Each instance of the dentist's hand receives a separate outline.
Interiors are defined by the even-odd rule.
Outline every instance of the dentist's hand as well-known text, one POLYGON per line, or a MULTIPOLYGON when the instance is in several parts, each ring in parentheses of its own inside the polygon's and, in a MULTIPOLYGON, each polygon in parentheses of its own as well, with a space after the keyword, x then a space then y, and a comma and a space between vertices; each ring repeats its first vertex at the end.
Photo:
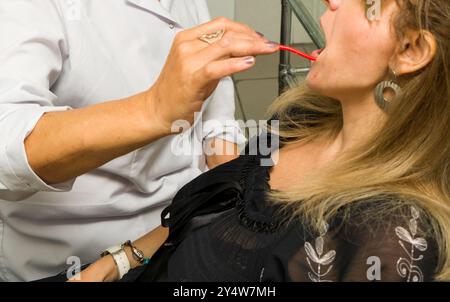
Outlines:
POLYGON ((199 112, 204 102, 213 92, 222 78, 251 68, 255 63, 255 56, 274 53, 278 50, 278 44, 268 41, 252 29, 245 25, 228 20, 224 18, 220 18, 192 29, 178 33, 164 67, 157 82, 153 85, 147 93, 146 99, 149 118, 154 119, 162 126, 163 131, 170 131, 173 122, 179 120, 187 121, 192 124, 195 112, 199 112), (224 38, 210 45, 198 39, 201 35, 215 32, 221 29, 225 30, 224 38))

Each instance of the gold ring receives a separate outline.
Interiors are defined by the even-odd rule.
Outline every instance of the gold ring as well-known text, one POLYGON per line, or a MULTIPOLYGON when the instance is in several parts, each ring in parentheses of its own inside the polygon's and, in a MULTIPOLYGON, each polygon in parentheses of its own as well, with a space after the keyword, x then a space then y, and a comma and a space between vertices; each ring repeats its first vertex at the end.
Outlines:
POLYGON ((211 45, 212 44, 222 39, 225 33, 225 30, 223 29, 209 34, 204 34, 199 37, 200 40, 211 45))

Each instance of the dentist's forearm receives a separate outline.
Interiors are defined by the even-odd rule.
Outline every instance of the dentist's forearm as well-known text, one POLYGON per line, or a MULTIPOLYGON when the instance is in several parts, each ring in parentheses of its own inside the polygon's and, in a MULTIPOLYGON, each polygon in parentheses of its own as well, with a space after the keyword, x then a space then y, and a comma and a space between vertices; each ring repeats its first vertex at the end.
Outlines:
POLYGON ((146 94, 142 93, 122 100, 107 102, 80 109, 61 112, 52 112, 44 114, 38 122, 35 128, 25 141, 25 147, 29 163, 36 174, 49 184, 54 184, 64 182, 93 170, 116 158, 133 151, 169 134, 170 129, 163 127, 147 108, 146 94))
MULTIPOLYGON (((169 229, 160 226, 140 238, 132 243, 132 245, 141 250, 146 258, 150 258, 150 266, 152 257, 164 243, 167 239, 169 234, 169 229)), ((115 281, 119 279, 117 268, 111 255, 100 259, 95 263, 90 266, 87 270, 87 277, 90 274, 99 275, 103 281, 115 281)), ((131 270, 142 265, 133 258, 131 249, 126 246, 125 251, 130 262, 131 270)))

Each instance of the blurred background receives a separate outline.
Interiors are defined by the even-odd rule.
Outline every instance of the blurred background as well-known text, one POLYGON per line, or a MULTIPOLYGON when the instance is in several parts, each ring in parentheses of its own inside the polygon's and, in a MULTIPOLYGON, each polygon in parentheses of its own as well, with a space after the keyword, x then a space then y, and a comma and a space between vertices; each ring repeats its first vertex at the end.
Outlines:
MULTIPOLYGON (((234 76, 236 88, 236 118, 240 120, 261 120, 265 118, 265 113, 268 107, 275 99, 278 95, 278 84, 279 54, 263 57, 258 57, 256 66, 251 70, 234 76)), ((212 17, 223 16, 249 25, 256 30, 262 33, 270 40, 280 42, 281 22, 281 0, 207 0, 211 13, 212 17)), ((292 19, 292 45, 304 51, 313 51, 315 47, 300 23, 294 16, 292 19)), ((307 8, 311 15, 317 22, 325 9, 323 2, 319 0, 298 0, 307 8)), ((309 67, 310 63, 308 61, 292 56, 292 65, 299 68, 309 67)), ((303 79, 299 77, 300 82, 303 79)))

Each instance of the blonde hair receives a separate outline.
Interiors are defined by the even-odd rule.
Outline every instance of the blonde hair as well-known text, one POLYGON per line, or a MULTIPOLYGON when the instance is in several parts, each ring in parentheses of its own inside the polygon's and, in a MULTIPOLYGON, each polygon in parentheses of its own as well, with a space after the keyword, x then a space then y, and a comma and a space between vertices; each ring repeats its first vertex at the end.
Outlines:
MULTIPOLYGON (((393 22, 398 38, 402 37, 406 30, 429 31, 434 37, 437 43, 437 52, 431 62, 419 72, 401 78, 402 94, 394 101, 384 122, 366 142, 334 162, 310 179, 287 191, 270 192, 271 198, 295 208, 296 217, 300 216, 312 226, 318 228, 321 221, 328 221, 337 215, 340 210, 349 205, 382 197, 388 200, 386 207, 375 207, 373 212, 363 213, 372 217, 380 217, 391 208, 397 207, 399 200, 415 205, 424 211, 429 218, 432 231, 439 248, 439 261, 436 278, 440 280, 450 280, 450 77, 449 73, 450 35, 450 0, 397 0, 401 8, 393 22)), ((287 91, 269 108, 269 115, 280 121, 279 133, 282 143, 308 142, 317 139, 333 139, 340 131, 343 125, 341 105, 337 100, 319 95, 302 86, 287 91)))

